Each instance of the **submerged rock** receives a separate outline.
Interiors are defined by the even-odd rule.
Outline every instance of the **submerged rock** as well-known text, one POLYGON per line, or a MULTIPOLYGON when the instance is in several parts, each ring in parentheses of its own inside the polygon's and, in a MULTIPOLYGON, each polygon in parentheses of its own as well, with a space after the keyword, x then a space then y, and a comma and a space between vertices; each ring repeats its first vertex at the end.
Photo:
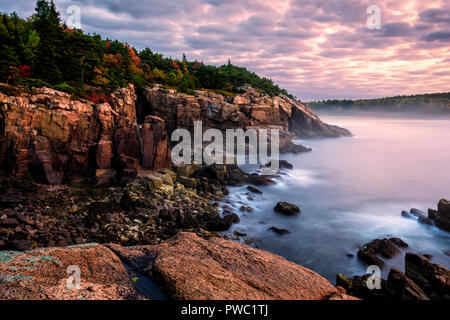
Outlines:
POLYGON ((256 194, 263 194, 263 192, 256 188, 252 186, 247 186, 247 189, 252 192, 256 194))
POLYGON ((272 226, 274 227, 269 228, 269 230, 271 230, 276 233, 282 235, 291 233, 286 229, 279 228, 272 226))

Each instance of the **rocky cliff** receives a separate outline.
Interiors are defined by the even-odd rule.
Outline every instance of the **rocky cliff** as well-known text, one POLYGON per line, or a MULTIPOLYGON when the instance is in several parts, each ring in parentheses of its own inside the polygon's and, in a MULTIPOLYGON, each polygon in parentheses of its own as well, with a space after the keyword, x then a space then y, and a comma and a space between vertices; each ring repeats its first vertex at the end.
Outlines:
POLYGON ((12 95, 0 94, 0 163, 3 170, 19 178, 30 175, 38 182, 57 184, 72 181, 80 181, 87 177, 95 177, 96 183, 105 183, 125 177, 135 177, 139 169, 154 170, 167 166, 170 162, 169 136, 175 128, 192 128, 194 120, 202 120, 205 127, 212 127, 221 129, 258 127, 279 128, 281 132, 282 147, 289 151, 293 148, 285 143, 295 136, 303 137, 322 136, 332 137, 349 134, 348 130, 324 124, 308 106, 284 96, 270 97, 250 87, 243 94, 227 97, 211 92, 197 91, 195 97, 157 86, 143 90, 142 94, 137 95, 133 86, 114 91, 107 102, 97 104, 86 100, 75 100, 68 94, 46 88, 36 89, 31 92, 21 89, 15 88, 16 94, 12 95))
POLYGON ((36 181, 53 184, 80 180, 86 177, 96 177, 97 182, 107 182, 115 177, 118 172, 122 175, 135 175, 139 168, 150 169, 157 169, 167 166, 170 162, 170 153, 168 149, 168 138, 163 118, 148 116, 139 125, 136 120, 136 95, 133 86, 112 92, 109 103, 95 104, 86 100, 73 100, 68 94, 46 88, 38 89, 31 93, 21 90, 19 95, 10 96, 0 93, 0 161, 2 169, 19 178, 30 174, 36 181))
POLYGON ((142 118, 148 114, 156 115, 166 120, 167 127, 170 132, 176 128, 192 128, 194 121, 202 120, 205 127, 224 129, 229 128, 239 128, 264 127, 277 128, 285 134, 289 133, 298 137, 314 137, 318 136, 329 137, 334 137, 351 134, 345 129, 323 123, 313 110, 307 105, 283 95, 271 97, 249 86, 244 93, 233 96, 224 96, 213 92, 201 91, 196 91, 195 96, 185 94, 169 89, 165 89, 157 85, 152 88, 143 89, 143 95, 138 104, 138 117, 142 118))
POLYGON ((284 299, 307 300, 351 300, 355 298, 343 294, 326 280, 314 272, 286 260, 276 255, 233 242, 217 238, 206 240, 191 233, 180 233, 173 239, 163 244, 150 246, 124 247, 117 245, 109 245, 105 246, 96 244, 64 248, 40 249, 27 252, 0 252, 0 299, 147 299, 157 298, 180 299, 284 299), (80 282, 71 281, 67 272, 68 266, 77 266, 79 270, 80 282), (66 283, 73 285, 71 290, 66 283))

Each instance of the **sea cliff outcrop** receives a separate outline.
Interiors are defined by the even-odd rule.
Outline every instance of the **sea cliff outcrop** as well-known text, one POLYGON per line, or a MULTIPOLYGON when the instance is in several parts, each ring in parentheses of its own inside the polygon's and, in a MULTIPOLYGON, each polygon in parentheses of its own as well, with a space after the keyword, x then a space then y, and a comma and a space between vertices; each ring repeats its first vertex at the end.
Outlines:
POLYGON ((164 121, 156 117, 147 117, 143 123, 138 125, 136 119, 136 96, 134 88, 131 84, 128 88, 119 89, 110 94, 110 102, 96 104, 86 100, 73 100, 69 94, 46 88, 37 89, 33 92, 21 91, 20 95, 10 96, 0 93, 0 163, 3 170, 19 178, 30 175, 37 181, 52 184, 60 184, 66 182, 79 180, 86 177, 96 177, 98 183, 107 182, 118 175, 136 175, 139 168, 153 170, 167 166, 170 161, 170 154, 167 143, 168 137, 164 121))
POLYGON ((151 246, 125 247, 118 245, 109 245, 105 246, 97 244, 64 248, 40 249, 27 252, 2 252, 0 258, 0 299, 131 299, 156 298, 146 290, 141 290, 140 282, 155 283, 168 299, 224 299, 228 300, 261 299, 330 300, 351 300, 355 298, 341 293, 328 281, 312 271, 288 261, 279 256, 234 242, 218 238, 203 239, 191 233, 180 233, 174 238, 162 244, 151 246), (80 282, 74 282, 73 274, 67 272, 69 266, 79 267, 80 282))
POLYGON ((29 175, 37 181, 52 184, 81 181, 90 178, 98 183, 109 183, 124 178, 134 178, 140 170, 157 170, 170 165, 170 134, 177 128, 192 128, 194 121, 202 120, 204 128, 276 128, 280 130, 280 152, 302 152, 311 150, 291 143, 291 138, 296 137, 326 136, 331 137, 350 134, 347 130, 323 123, 310 107, 285 96, 271 97, 249 87, 245 93, 233 96, 224 96, 213 92, 197 91, 195 97, 158 86, 144 89, 138 96, 131 84, 128 88, 117 89, 109 95, 108 101, 97 103, 81 99, 75 99, 68 94, 45 87, 31 90, 17 89, 15 95, 0 94, 0 164, 3 171, 19 178, 29 175))
POLYGON ((351 134, 348 130, 323 123, 313 110, 307 105, 283 95, 274 97, 262 93, 249 86, 244 93, 233 96, 224 96, 213 92, 203 91, 196 91, 195 96, 181 93, 174 90, 162 88, 158 85, 152 88, 143 89, 143 97, 140 102, 137 114, 142 117, 148 114, 153 114, 165 119, 169 131, 178 128, 192 128, 194 121, 202 121, 204 127, 224 129, 231 128, 277 128, 282 132, 290 137, 294 136, 301 137, 313 137, 317 136, 334 137, 351 134))

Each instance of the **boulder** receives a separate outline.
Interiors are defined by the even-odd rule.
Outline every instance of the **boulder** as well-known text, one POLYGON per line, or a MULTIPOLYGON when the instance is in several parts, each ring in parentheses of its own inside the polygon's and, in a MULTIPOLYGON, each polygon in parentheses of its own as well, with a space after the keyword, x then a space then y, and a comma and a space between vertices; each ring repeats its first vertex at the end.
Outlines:
POLYGON ((0 253, 0 299, 17 300, 107 300, 142 299, 144 298, 136 289, 126 269, 120 260, 110 249, 101 245, 92 244, 67 248, 55 248, 41 249, 25 252, 4 251, 0 253), (75 275, 73 270, 80 270, 79 287, 74 286, 78 283, 69 280, 70 275, 75 275))
POLYGON ((355 299, 340 292, 324 278, 310 270, 288 261, 279 256, 238 243, 214 237, 208 240, 203 239, 191 233, 181 233, 164 244, 152 246, 140 246, 129 248, 113 245, 108 245, 117 255, 137 272, 146 275, 151 275, 153 279, 171 299, 194 300, 208 300, 212 299, 235 300, 249 299, 254 300, 274 299, 279 300, 304 300, 355 299))
POLYGON ((278 202, 276 206, 274 207, 274 211, 285 215, 292 216, 297 214, 300 213, 300 210, 298 206, 285 202, 278 202))
POLYGON ((376 265, 383 269, 385 263, 376 255, 380 255, 385 258, 392 258, 400 253, 399 249, 397 247, 405 248, 408 247, 408 244, 398 238, 392 238, 388 239, 386 238, 384 239, 375 239, 365 245, 359 249, 357 254, 359 259, 368 265, 376 265))

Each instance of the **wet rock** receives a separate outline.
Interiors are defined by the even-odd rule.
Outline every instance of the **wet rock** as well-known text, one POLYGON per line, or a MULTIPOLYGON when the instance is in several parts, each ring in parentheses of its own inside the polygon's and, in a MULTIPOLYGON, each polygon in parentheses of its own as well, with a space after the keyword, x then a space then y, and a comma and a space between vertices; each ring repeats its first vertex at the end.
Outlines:
POLYGON ((389 239, 376 239, 360 248, 358 251, 358 258, 360 259, 368 265, 376 265, 383 269, 385 262, 376 256, 379 254, 385 258, 391 258, 395 256, 401 252, 396 248, 399 247, 405 248, 408 246, 405 242, 398 238, 391 238, 389 239))
POLYGON ((433 220, 430 219, 430 218, 423 216, 419 216, 418 218, 418 222, 424 224, 429 225, 433 225, 433 220))
POLYGON ((247 186, 247 189, 251 192, 252 192, 256 194, 263 194, 263 192, 256 188, 252 186, 247 186))
POLYGON ((403 217, 408 218, 415 218, 407 211, 402 211, 401 214, 403 217))
POLYGON ((300 210, 298 206, 285 202, 278 202, 276 206, 274 207, 274 211, 285 215, 292 216, 297 214, 300 213, 300 210))
POLYGON ((232 214, 228 214, 224 216, 224 218, 226 221, 230 221, 232 223, 238 223, 240 221, 239 216, 234 213, 230 213, 232 214))
POLYGON ((281 144, 280 147, 280 152, 281 154, 285 154, 289 153, 298 154, 307 152, 311 152, 313 150, 310 148, 306 147, 302 145, 296 144, 291 141, 291 140, 287 142, 289 143, 281 144))
POLYGON ((387 283, 387 287, 386 291, 390 299, 395 300, 429 300, 429 299, 420 287, 417 285, 402 272, 396 268, 392 268, 389 273, 387 283))
POLYGON ((441 265, 431 263, 425 256, 412 253, 407 253, 405 257, 405 274, 425 292, 431 299, 445 299, 445 297, 450 298, 450 271, 441 265))
POLYGON ((437 212, 436 210, 429 209, 428 214, 428 218, 434 221, 437 227, 449 232, 450 232, 450 201, 445 199, 441 199, 438 204, 438 208, 437 212))
POLYGON ((368 290, 365 281, 369 275, 362 277, 355 276, 352 280, 342 275, 338 275, 336 285, 341 285, 347 290, 348 294, 364 299, 403 300, 450 300, 450 271, 441 265, 431 263, 429 258, 424 255, 420 255, 412 253, 406 253, 405 258, 405 271, 404 273, 397 268, 391 268, 387 281, 381 280, 381 290, 368 290))
POLYGON ((271 230, 276 233, 282 235, 291 233, 289 231, 285 229, 279 228, 272 226, 274 227, 269 228, 269 230, 271 230))
POLYGON ((233 234, 239 237, 243 237, 248 235, 247 234, 243 232, 238 231, 234 231, 233 234))
POLYGON ((420 210, 415 208, 411 208, 410 210, 410 214, 411 214, 417 217, 424 216, 426 217, 426 213, 420 210))
POLYGON ((399 238, 391 238, 388 240, 397 246, 403 248, 407 248, 408 246, 408 244, 399 238))
POLYGON ((220 217, 216 217, 214 218, 208 222, 207 226, 208 230, 213 231, 224 231, 228 230, 231 226, 233 224, 232 219, 229 218, 227 219, 220 217))
POLYGON ((264 176, 256 174, 250 174, 252 175, 248 176, 248 181, 253 184, 257 186, 267 186, 275 184, 275 181, 273 181, 272 176, 264 176))

